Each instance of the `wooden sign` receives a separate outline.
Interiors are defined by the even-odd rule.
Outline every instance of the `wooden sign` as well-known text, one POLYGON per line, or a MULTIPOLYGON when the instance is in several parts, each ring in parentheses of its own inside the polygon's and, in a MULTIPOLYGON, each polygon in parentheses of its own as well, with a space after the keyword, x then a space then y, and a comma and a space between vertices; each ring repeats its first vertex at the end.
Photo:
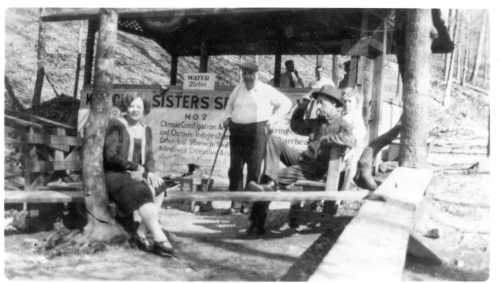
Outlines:
POLYGON ((215 88, 215 81, 216 75, 213 73, 186 73, 188 74, 184 74, 184 78, 183 87, 184 90, 214 90, 215 88))
MULTIPOLYGON (((165 89, 159 86, 129 85, 116 85, 113 90, 112 98, 113 104, 118 105, 122 96, 129 92, 142 92, 151 103, 151 111, 145 118, 145 124, 151 127, 153 136, 153 148, 156 170, 162 175, 172 174, 176 175, 187 172, 187 164, 192 163, 199 164, 203 174, 208 175, 223 132, 222 122, 226 105, 231 91, 209 91, 183 90, 174 87, 165 89)), ((227 174, 230 160, 229 143, 228 133, 222 143, 213 176, 220 181, 228 182, 227 174)), ((294 134, 289 127, 289 117, 282 121, 274 133, 283 138, 289 145, 298 149, 306 149, 307 137, 294 134)), ((82 94, 82 105, 79 115, 82 120, 91 98, 91 89, 83 89, 82 94)), ((304 93, 295 91, 286 93, 294 103, 304 93)))

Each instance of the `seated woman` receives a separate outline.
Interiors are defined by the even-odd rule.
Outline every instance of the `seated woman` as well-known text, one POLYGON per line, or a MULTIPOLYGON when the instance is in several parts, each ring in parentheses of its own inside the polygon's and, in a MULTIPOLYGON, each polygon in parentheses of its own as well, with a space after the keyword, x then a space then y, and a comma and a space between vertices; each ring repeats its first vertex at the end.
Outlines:
POLYGON ((150 104, 137 93, 130 93, 123 97, 120 109, 126 114, 122 117, 111 118, 107 129, 104 148, 104 161, 105 181, 110 200, 116 204, 121 215, 117 219, 131 235, 132 243, 140 249, 153 252, 162 256, 171 256, 174 251, 159 223, 159 211, 165 195, 166 185, 161 177, 154 173, 154 163, 152 149, 152 138, 151 129, 142 123, 143 116, 149 113, 150 104), (134 221, 134 210, 142 220, 140 224, 134 221), (151 235, 154 243, 149 242, 146 236, 148 231, 151 235))
POLYGON ((351 88, 345 88, 343 96, 344 105, 343 114, 343 119, 352 126, 354 136, 356 140, 356 146, 346 152, 346 154, 344 158, 346 171, 341 190, 347 190, 351 185, 357 169, 357 163, 362 153, 368 142, 367 139, 367 130, 363 120, 361 108, 361 102, 362 96, 360 92, 351 88))

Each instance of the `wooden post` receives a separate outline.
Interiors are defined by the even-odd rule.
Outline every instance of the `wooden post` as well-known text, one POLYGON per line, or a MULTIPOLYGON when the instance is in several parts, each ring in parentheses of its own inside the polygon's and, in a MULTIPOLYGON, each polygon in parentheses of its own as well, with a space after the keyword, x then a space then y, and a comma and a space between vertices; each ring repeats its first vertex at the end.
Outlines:
POLYGON ((91 84, 92 82, 92 75, 94 56, 94 50, 97 28, 98 30, 98 24, 96 20, 89 20, 88 23, 87 37, 86 44, 85 62, 84 75, 84 84, 91 84))
POLYGON ((206 73, 208 70, 208 59, 209 59, 207 51, 206 43, 204 40, 201 44, 200 49, 200 65, 199 69, 200 73, 206 73))
POLYGON ((96 58, 96 67, 94 79, 94 86, 90 104, 90 110, 83 143, 83 164, 82 172, 84 188, 88 195, 85 199, 87 209, 93 217, 89 217, 89 221, 85 228, 85 232, 90 239, 101 241, 107 241, 123 233, 123 231, 116 223, 114 219, 111 215, 108 206, 109 202, 104 180, 103 165, 103 149, 106 129, 108 124, 108 119, 111 106, 111 98, 113 83, 114 55, 117 37, 118 15, 116 9, 100 9, 99 15, 100 19, 96 58))
POLYGON ((171 58, 171 65, 170 80, 170 84, 171 86, 175 86, 177 82, 177 76, 178 60, 178 56, 176 55, 172 55, 171 58))
MULTIPOLYGON (((360 76, 358 79, 358 83, 361 83, 361 92, 363 96, 362 101, 362 114, 365 127, 368 127, 368 122, 370 114, 370 106, 372 87, 373 67, 373 63, 371 59, 366 56, 361 56, 359 59, 359 69, 361 69, 360 76)), ((362 18, 361 29, 361 37, 367 36, 367 30, 369 22, 368 16, 366 12, 363 12, 362 18)))
POLYGON ((344 63, 341 59, 340 55, 333 55, 332 58, 332 80, 338 88, 339 86, 340 88, 340 83, 342 82, 344 78, 346 73, 344 67, 344 63))
POLYGON ((42 21, 43 8, 39 8, 39 22, 38 33, 37 56, 37 72, 34 90, 34 93, 32 101, 32 107, 36 107, 40 105, 41 101, 41 96, 43 88, 43 83, 45 75, 45 69, 44 71, 45 63, 45 33, 45 27, 42 21))
POLYGON ((404 51, 405 61, 403 80, 403 107, 401 137, 401 144, 399 158, 399 165, 407 167, 421 167, 424 163, 426 159, 426 148, 425 139, 426 135, 425 106, 425 97, 428 93, 430 84, 429 79, 430 73, 431 39, 429 35, 431 30, 431 12, 427 9, 412 9, 408 11, 405 29, 406 30, 404 51))
MULTIPOLYGON (((62 162, 65 160, 64 156, 64 152, 56 149, 55 151, 54 149, 54 163, 58 162, 62 162)), ((60 128, 58 127, 54 129, 54 134, 57 136, 66 136, 66 131, 64 128, 60 128)))
POLYGON ((380 117, 382 106, 383 85, 384 71, 383 73, 386 51, 386 38, 387 28, 384 20, 382 33, 376 33, 376 39, 380 41, 382 45, 382 51, 380 55, 376 57, 374 61, 373 72, 372 93, 371 106, 371 115, 369 131, 369 141, 373 140, 379 135, 379 131, 380 117))
POLYGON ((321 55, 316 55, 316 66, 323 66, 323 57, 325 56, 321 55))
POLYGON ((31 184, 33 180, 32 175, 33 161, 33 157, 36 156, 36 147, 31 145, 27 142, 30 136, 34 135, 34 128, 30 126, 26 135, 26 141, 22 144, 21 151, 21 155, 22 163, 24 171, 23 175, 24 179, 24 189, 27 191, 31 190, 31 184))
POLYGON ((274 80, 273 82, 275 87, 279 87, 280 86, 281 68, 281 63, 282 59, 281 54, 277 53, 275 56, 274 75, 274 80))
POLYGON ((357 73, 358 75, 358 68, 359 60, 359 56, 351 56, 348 73, 348 80, 347 87, 355 88, 357 84, 358 78, 357 73))
POLYGON ((74 86, 73 95, 74 98, 78 98, 78 89, 80 73, 81 65, 81 60, 83 33, 84 25, 82 20, 79 31, 78 44, 78 50, 76 67, 75 74, 75 82, 74 86))

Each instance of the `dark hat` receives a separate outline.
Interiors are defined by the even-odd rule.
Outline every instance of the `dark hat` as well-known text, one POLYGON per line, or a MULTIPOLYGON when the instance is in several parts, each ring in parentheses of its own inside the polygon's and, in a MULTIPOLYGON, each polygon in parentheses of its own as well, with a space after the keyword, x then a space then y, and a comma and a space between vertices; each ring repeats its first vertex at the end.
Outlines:
POLYGON ((313 92, 311 96, 316 99, 319 95, 323 95, 330 98, 334 99, 338 105, 343 106, 343 99, 342 90, 338 88, 334 87, 330 85, 324 85, 320 90, 313 92))
POLYGON ((241 67, 241 69, 245 69, 255 72, 259 71, 258 70, 258 65, 254 64, 256 63, 248 62, 244 62, 246 63, 239 64, 237 65, 241 67))

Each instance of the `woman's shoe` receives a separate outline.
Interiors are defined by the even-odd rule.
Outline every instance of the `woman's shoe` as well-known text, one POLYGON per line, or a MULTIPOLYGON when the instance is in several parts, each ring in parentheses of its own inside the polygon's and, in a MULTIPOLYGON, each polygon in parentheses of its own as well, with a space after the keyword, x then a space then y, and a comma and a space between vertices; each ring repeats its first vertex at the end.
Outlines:
POLYGON ((174 250, 168 240, 160 242, 158 242, 154 241, 152 247, 152 252, 158 255, 166 257, 170 257, 174 255, 174 250))
POLYGON ((132 246, 136 247, 144 251, 149 252, 150 252, 152 248, 152 244, 148 241, 146 237, 144 237, 140 236, 136 234, 134 235, 133 235, 130 241, 131 241, 132 246))

